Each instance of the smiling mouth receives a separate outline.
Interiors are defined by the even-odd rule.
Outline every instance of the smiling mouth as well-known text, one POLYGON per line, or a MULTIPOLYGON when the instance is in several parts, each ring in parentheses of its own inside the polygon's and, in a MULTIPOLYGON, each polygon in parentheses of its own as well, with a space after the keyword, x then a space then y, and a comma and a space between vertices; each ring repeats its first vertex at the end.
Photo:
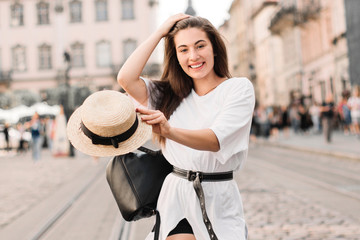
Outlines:
POLYGON ((201 64, 194 65, 190 65, 190 68, 194 69, 197 68, 201 68, 199 67, 203 66, 204 63, 199 63, 201 64))

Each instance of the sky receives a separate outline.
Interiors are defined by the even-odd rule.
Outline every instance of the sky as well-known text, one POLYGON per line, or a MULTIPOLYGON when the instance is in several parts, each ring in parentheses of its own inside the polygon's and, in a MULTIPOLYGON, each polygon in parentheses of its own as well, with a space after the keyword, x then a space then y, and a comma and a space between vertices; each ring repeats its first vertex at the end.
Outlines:
MULTIPOLYGON (((216 27, 220 27, 229 16, 228 11, 230 7, 233 0, 192 0, 193 7, 195 10, 197 15, 206 18, 216 27)), ((169 17, 174 14, 181 12, 185 12, 186 8, 187 8, 188 0, 159 0, 159 15, 158 24, 160 24, 166 20, 169 17)))

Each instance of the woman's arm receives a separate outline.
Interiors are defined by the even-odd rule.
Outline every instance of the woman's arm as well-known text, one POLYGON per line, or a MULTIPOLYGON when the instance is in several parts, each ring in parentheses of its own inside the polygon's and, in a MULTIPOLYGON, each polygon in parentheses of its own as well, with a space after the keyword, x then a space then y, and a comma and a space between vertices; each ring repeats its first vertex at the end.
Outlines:
POLYGON ((146 105, 147 99, 148 98, 145 84, 140 78, 141 73, 145 66, 152 53, 162 38, 167 35, 170 30, 175 23, 190 16, 183 14, 178 14, 171 17, 165 22, 160 26, 160 28, 156 31, 131 54, 120 70, 118 74, 117 79, 118 83, 123 87, 125 91, 140 103, 146 105))
POLYGON ((177 128, 171 127, 169 132, 167 136, 166 135, 167 138, 191 148, 199 150, 216 152, 220 150, 220 145, 218 140, 215 134, 211 129, 191 130, 177 128))
POLYGON ((171 127, 163 113, 161 111, 138 108, 137 111, 142 114, 144 114, 141 119, 153 127, 153 132, 159 134, 164 137, 172 140, 176 142, 194 149, 207 151, 211 151, 216 152, 220 150, 220 145, 218 140, 214 132, 210 129, 190 130, 178 128, 171 127))
POLYGON ((140 103, 146 106, 148 96, 147 95, 146 85, 145 85, 144 81, 140 79, 140 75, 153 51, 161 39, 162 37, 158 32, 154 32, 151 36, 136 49, 130 56, 124 64, 120 70, 117 76, 117 80, 124 90, 136 100, 140 103))

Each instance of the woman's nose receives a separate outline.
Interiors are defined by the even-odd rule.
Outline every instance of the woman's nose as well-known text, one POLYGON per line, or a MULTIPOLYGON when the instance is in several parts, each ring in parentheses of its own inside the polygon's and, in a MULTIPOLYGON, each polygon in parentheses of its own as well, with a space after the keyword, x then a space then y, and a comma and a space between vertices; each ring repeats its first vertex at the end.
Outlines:
POLYGON ((190 60, 193 60, 194 61, 198 59, 199 57, 199 56, 196 50, 194 49, 192 50, 190 50, 190 60))

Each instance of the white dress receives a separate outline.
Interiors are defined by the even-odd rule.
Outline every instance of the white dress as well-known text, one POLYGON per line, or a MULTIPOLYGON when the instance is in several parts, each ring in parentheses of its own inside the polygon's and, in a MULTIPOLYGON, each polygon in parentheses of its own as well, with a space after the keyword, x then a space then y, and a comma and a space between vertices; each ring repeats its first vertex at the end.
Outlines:
MULTIPOLYGON (((194 90, 181 103, 169 119, 170 126, 186 129, 203 129, 210 128, 216 135, 220 144, 219 152, 201 151, 190 148, 167 139, 165 147, 162 151, 167 160, 173 165, 181 169, 208 172, 221 172, 240 169, 247 156, 250 129, 255 100, 253 86, 247 78, 231 78, 218 85, 214 90, 203 96, 198 96, 194 90)), ((174 229, 181 219, 186 218, 192 227, 196 240, 203 240, 210 239, 202 217, 199 201, 193 187, 194 183, 170 173, 165 180, 158 201, 157 207, 160 213, 161 221, 159 240, 165 240, 169 232, 174 229)), ((204 191, 206 210, 218 239, 225 240, 240 240, 245 239, 245 222, 241 197, 236 182, 232 180, 219 182, 203 182, 202 186, 204 191)), ((153 233, 150 233, 146 239, 153 239, 153 233)), ((143 79, 147 85, 151 84, 149 80, 143 79)))

